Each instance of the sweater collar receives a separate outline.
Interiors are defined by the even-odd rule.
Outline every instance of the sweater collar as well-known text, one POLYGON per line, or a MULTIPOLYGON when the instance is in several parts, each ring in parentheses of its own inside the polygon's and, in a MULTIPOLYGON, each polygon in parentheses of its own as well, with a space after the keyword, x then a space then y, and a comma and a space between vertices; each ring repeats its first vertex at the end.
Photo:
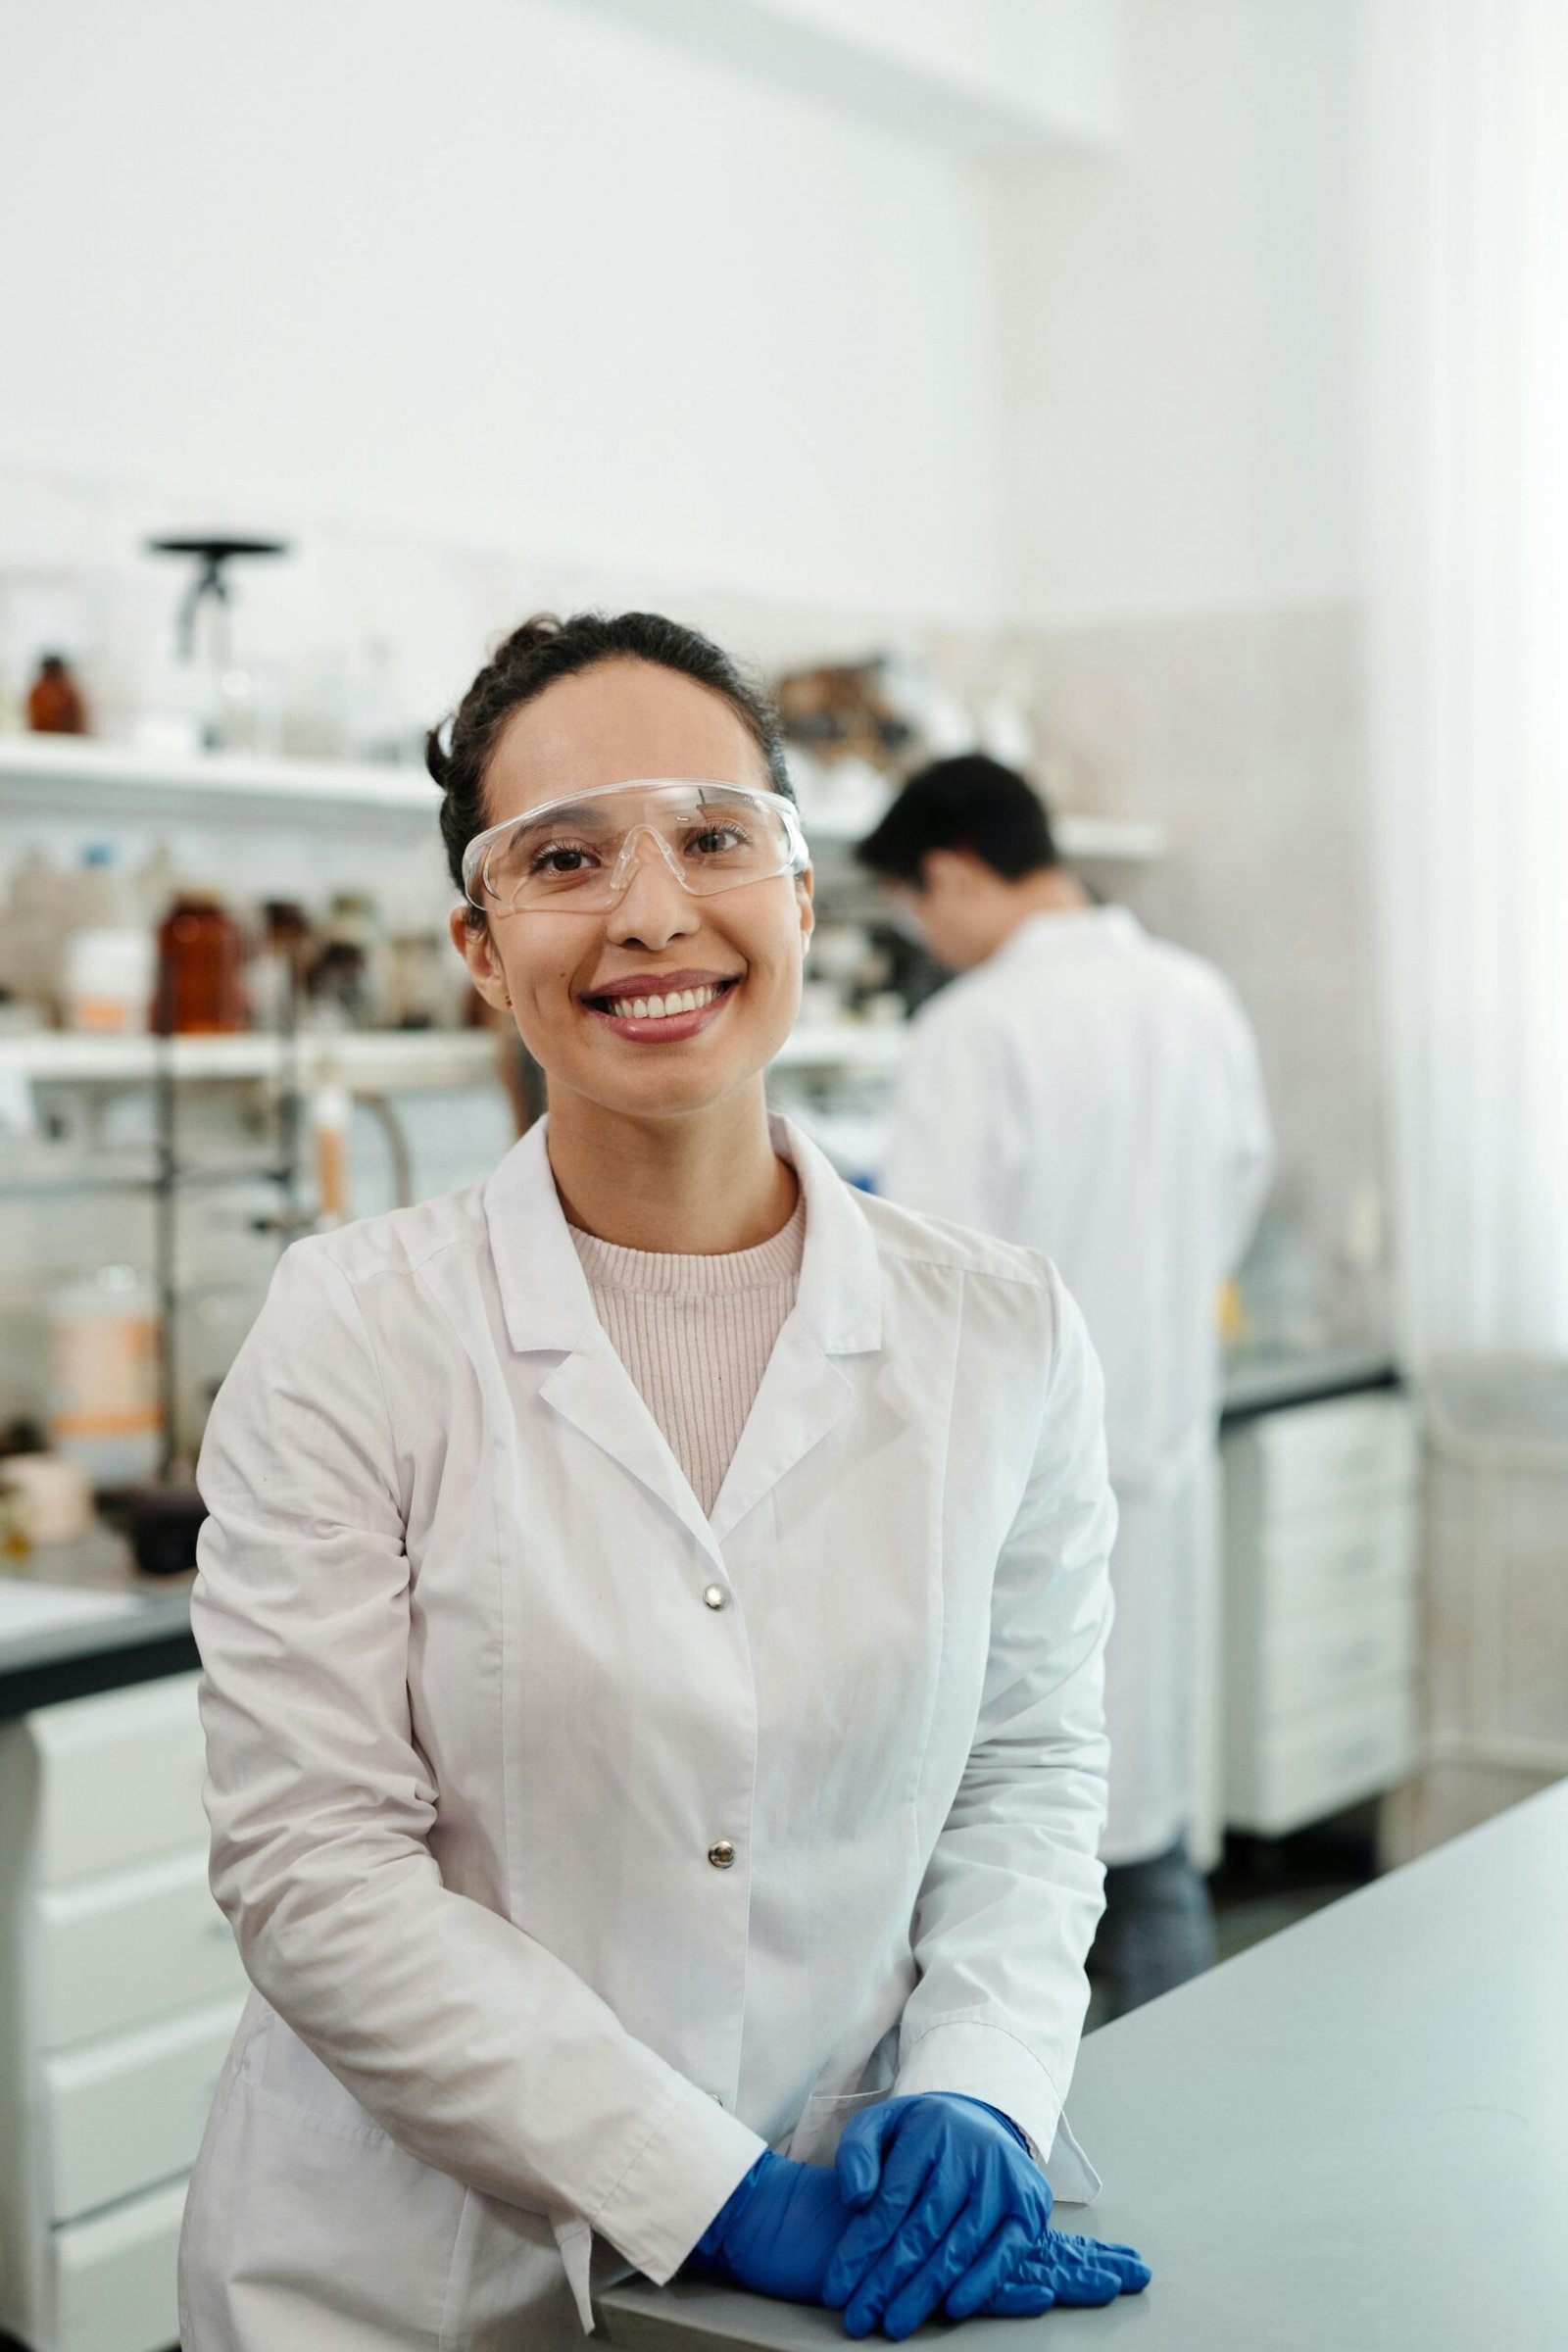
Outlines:
MULTIPOLYGON (((509 1339, 517 1350, 574 1351, 597 1323, 591 1289, 556 1189, 548 1155, 548 1119, 540 1119, 507 1154, 484 1186, 483 1199, 488 1235, 509 1339)), ((881 1341, 881 1270, 871 1224, 858 1197, 814 1144, 789 1120, 770 1117, 772 1148, 796 1167, 804 1199, 806 1232, 795 1312, 828 1354, 876 1350, 881 1341)))

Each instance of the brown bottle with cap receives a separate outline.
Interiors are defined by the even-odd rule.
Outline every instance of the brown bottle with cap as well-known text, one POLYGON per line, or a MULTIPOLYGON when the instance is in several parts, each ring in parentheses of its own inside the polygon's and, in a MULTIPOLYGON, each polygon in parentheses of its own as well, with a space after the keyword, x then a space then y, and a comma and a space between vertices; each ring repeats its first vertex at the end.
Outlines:
POLYGON ((33 732, 79 735, 88 732, 85 707, 74 675, 64 658, 57 654, 45 654, 40 660, 38 673, 29 690, 26 705, 27 726, 33 732))
POLYGON ((213 1034, 240 1032, 248 1027, 248 1005, 242 978, 246 944, 240 927, 215 894, 184 888, 174 901, 159 929, 159 993, 152 1025, 161 1033, 213 1034))

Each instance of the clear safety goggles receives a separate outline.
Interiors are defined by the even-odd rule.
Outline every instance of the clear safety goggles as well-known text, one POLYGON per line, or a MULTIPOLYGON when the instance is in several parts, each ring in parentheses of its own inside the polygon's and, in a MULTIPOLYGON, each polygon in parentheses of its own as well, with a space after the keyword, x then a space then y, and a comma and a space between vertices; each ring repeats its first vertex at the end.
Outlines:
POLYGON ((606 910, 620 901, 642 857, 657 855, 683 888, 695 896, 713 895, 780 875, 804 873, 810 858, 794 803, 772 792, 696 779, 653 778, 604 785, 543 805, 482 832, 467 845, 463 861, 464 890, 468 903, 487 912, 606 910))

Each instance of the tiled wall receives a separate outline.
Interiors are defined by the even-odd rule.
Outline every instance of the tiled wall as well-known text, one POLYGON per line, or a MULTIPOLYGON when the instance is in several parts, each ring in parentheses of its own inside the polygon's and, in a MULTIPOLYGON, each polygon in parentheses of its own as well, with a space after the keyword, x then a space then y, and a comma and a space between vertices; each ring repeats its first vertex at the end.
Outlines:
POLYGON ((1150 926, 1216 960, 1239 989, 1257 1032, 1278 1136, 1279 1169, 1268 1236, 1269 1266, 1255 1265, 1258 1309, 1303 1336, 1359 1337, 1385 1331, 1389 1309, 1378 980, 1372 911, 1368 737, 1361 614, 1351 603, 1152 623, 1051 637, 1018 652, 1029 664, 1043 770, 1065 805, 1157 817, 1169 828, 1169 856, 1118 882, 1117 891, 1150 926))

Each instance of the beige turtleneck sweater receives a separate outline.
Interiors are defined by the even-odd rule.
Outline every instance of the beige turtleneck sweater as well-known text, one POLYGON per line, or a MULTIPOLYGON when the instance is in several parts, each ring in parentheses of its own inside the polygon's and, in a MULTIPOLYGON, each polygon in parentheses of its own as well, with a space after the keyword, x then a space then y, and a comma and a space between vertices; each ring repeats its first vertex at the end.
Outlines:
POLYGON ((613 1245, 573 1226, 571 1233, 600 1319, 706 1513, 710 1514, 782 1326, 795 1303, 804 1252, 806 1213, 804 1192, 789 1223, 767 1242, 747 1250, 715 1255, 659 1254, 613 1245))

